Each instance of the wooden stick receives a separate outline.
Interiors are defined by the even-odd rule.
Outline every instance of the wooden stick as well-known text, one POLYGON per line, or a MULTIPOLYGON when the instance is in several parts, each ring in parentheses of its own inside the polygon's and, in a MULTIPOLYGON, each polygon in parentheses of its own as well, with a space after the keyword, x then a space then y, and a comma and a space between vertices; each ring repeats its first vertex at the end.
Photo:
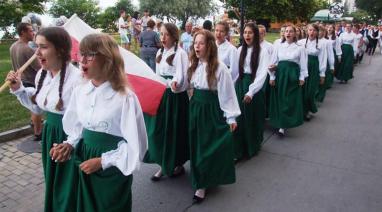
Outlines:
MULTIPOLYGON (((21 68, 17 70, 17 73, 20 75, 24 72, 27 67, 37 58, 37 55, 36 54, 32 54, 34 55, 30 58, 29 58, 27 62, 20 67, 21 68)), ((8 87, 11 83, 10 81, 6 81, 0 88, 0 93, 8 87)))

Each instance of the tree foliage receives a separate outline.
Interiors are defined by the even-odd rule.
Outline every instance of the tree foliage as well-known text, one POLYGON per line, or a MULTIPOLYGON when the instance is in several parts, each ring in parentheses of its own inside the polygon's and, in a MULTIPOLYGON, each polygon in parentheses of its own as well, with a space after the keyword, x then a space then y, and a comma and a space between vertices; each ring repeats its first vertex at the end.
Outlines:
POLYGON ((380 0, 357 0, 355 1, 357 9, 358 8, 364 10, 370 14, 371 16, 370 18, 375 21, 382 17, 382 1, 380 0))
POLYGON ((50 13, 54 16, 58 17, 62 15, 67 16, 65 17, 69 18, 75 13, 83 20, 87 23, 94 28, 98 28, 98 23, 97 23, 100 10, 98 6, 98 1, 94 0, 53 0, 52 2, 52 6, 49 10, 49 14, 50 13))
POLYGON ((195 0, 191 1, 187 0, 140 0, 140 8, 143 10, 148 9, 150 13, 155 15, 159 17, 167 17, 172 20, 179 19, 182 23, 182 29, 186 23, 189 18, 202 18, 209 15, 217 10, 216 4, 210 0, 195 0))
POLYGON ((44 5, 42 4, 46 1, 44 0, 30 0, 26 1, 4 0, 0 0, 0 28, 8 35, 7 27, 12 25, 16 26, 21 20, 23 16, 27 15, 28 12, 42 13, 44 9, 44 5))
POLYGON ((120 16, 119 11, 123 9, 124 11, 125 9, 126 13, 132 15, 134 8, 130 0, 119 0, 116 4, 115 6, 106 8, 104 12, 100 14, 99 19, 99 27, 103 29, 104 32, 116 32, 117 30, 117 26, 115 23, 119 17, 120 16))
MULTIPOLYGON (((327 1, 323 0, 244 0, 246 19, 270 19, 274 21, 286 21, 284 20, 295 21, 299 20, 304 21, 308 21, 314 14, 316 12, 321 9, 325 9, 329 7, 327 1)), ((240 4, 240 0, 227 0, 227 6, 231 6, 239 9, 240 4)))

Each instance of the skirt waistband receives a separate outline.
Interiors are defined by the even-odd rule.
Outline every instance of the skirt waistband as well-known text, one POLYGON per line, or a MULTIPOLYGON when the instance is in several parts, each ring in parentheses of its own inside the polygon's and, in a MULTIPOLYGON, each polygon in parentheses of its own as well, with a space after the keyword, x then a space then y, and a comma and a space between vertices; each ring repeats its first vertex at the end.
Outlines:
POLYGON ((82 133, 83 139, 83 143, 87 145, 88 146, 98 147, 102 146, 103 148, 114 149, 118 146, 118 144, 121 140, 125 140, 122 137, 116 136, 110 134, 99 132, 93 131, 86 129, 84 129, 82 133))

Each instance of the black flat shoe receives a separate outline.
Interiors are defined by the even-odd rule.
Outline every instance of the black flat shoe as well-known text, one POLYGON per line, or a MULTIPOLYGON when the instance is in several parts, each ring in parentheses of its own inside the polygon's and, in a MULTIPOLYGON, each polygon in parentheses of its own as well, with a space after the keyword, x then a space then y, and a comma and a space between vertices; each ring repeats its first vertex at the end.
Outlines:
POLYGON ((202 201, 206 198, 204 196, 203 198, 195 195, 193 197, 193 204, 200 204, 202 202, 204 202, 202 201))
POLYGON ((176 173, 172 173, 174 174, 169 177, 174 178, 175 178, 185 174, 185 168, 183 167, 179 170, 181 171, 177 171, 176 173))
POLYGON ((156 182, 160 181, 162 176, 159 177, 154 175, 150 178, 152 180, 150 181, 156 182))

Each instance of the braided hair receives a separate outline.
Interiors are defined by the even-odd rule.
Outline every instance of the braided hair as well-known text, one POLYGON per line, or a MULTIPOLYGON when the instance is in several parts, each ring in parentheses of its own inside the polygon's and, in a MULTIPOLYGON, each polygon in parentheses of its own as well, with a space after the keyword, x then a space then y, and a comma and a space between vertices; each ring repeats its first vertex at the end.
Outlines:
MULTIPOLYGON (((71 58, 70 56, 71 48, 71 39, 69 34, 63 28, 59 27, 48 27, 42 29, 38 32, 36 36, 42 36, 49 42, 53 45, 58 54, 57 56, 61 62, 61 66, 59 86, 59 99, 56 105, 56 110, 62 111, 64 103, 62 97, 63 88, 65 79, 67 65, 71 58)), ((35 94, 31 98, 32 102, 36 105, 36 97, 39 93, 42 87, 44 79, 45 79, 47 74, 47 70, 42 70, 35 94)))
MULTIPOLYGON (((315 29, 317 33, 316 40, 316 49, 318 49, 318 43, 319 37, 318 39, 319 35, 318 37, 319 30, 319 26, 316 24, 311 24, 307 27, 310 28, 308 27, 313 27, 314 29, 314 31, 315 29)), ((307 44, 309 37, 310 36, 307 36, 305 46, 305 48, 307 48, 307 44)))
MULTIPOLYGON (((175 24, 170 23, 166 23, 161 27, 164 27, 168 33, 172 40, 173 39, 175 41, 174 52, 174 54, 173 54, 168 57, 167 56, 166 62, 171 66, 173 66, 173 61, 178 47, 179 35, 178 29, 175 24)), ((163 56, 164 49, 163 44, 160 50, 160 54, 159 54, 156 59, 156 63, 160 63, 162 59, 162 54, 163 56)))
MULTIPOLYGON (((256 73, 258 68, 259 63, 260 51, 261 51, 260 42, 259 30, 257 26, 252 22, 250 22, 245 25, 245 28, 249 28, 253 31, 254 35, 253 41, 251 45, 252 45, 253 49, 251 56, 250 64, 251 72, 251 76, 252 80, 256 77, 256 73)), ((248 45, 245 41, 243 44, 240 55, 239 62, 239 75, 240 79, 243 79, 244 75, 244 68, 245 60, 247 55, 248 45)))

